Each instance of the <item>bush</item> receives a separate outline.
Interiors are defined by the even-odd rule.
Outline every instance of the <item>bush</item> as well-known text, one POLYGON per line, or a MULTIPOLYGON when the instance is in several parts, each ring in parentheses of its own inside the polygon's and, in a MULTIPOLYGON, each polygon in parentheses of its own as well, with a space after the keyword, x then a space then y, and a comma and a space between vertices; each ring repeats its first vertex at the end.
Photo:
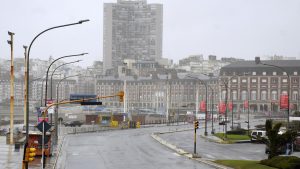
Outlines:
POLYGON ((237 129, 239 130, 235 130, 227 131, 227 134, 231 134, 240 135, 245 135, 247 132, 247 130, 243 129, 237 129))
POLYGON ((300 167, 300 158, 293 156, 275 156, 277 157, 273 157, 273 158, 260 161, 261 164, 277 168, 284 169, 299 169, 300 167))

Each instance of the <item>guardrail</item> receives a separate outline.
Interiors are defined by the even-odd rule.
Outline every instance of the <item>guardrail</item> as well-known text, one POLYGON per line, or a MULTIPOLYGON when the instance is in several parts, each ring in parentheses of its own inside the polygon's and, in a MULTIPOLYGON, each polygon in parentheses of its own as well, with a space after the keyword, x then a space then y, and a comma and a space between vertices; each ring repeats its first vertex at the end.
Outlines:
POLYGON ((119 128, 104 127, 102 126, 95 125, 93 126, 89 126, 73 127, 60 127, 59 130, 59 134, 60 136, 68 134, 76 134, 81 133, 96 132, 112 130, 119 129, 119 128))

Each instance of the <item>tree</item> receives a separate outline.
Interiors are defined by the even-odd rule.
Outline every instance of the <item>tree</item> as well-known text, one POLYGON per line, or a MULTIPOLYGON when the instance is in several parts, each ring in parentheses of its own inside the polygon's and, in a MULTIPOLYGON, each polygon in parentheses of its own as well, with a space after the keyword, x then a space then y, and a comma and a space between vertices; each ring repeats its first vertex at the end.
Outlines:
POLYGON ((265 129, 266 127, 266 134, 268 138, 268 139, 265 140, 266 145, 269 147, 269 154, 268 159, 270 159, 274 157, 279 155, 278 149, 281 145, 281 138, 280 140, 281 135, 278 134, 279 130, 282 125, 282 123, 277 123, 273 128, 273 124, 272 120, 268 119, 267 121, 266 119, 265 129))
POLYGON ((278 134, 279 131, 281 126, 282 126, 282 123, 278 123, 273 126, 273 121, 269 119, 267 120, 266 121, 265 127, 266 129, 266 134, 268 138, 269 139, 264 139, 265 144, 266 144, 269 149, 269 154, 268 159, 270 159, 274 157, 279 155, 282 149, 282 148, 286 148, 287 143, 293 143, 295 139, 297 133, 296 132, 292 130, 288 130, 288 131, 282 134, 278 134))

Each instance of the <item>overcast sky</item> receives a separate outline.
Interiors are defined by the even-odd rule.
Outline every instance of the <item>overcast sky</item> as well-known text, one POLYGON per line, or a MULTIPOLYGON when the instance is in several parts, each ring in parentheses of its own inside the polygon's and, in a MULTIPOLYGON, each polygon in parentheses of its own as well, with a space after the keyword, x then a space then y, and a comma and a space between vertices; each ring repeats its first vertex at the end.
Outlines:
MULTIPOLYGON (((148 0, 148 3, 159 3, 163 4, 164 11, 163 36, 163 57, 172 59, 176 62, 181 59, 190 55, 198 54, 202 54, 206 57, 210 54, 217 55, 218 58, 225 57, 237 57, 247 59, 254 59, 255 56, 274 55, 281 55, 300 58, 300 0, 148 0)), ((37 39, 31 50, 31 58, 35 58, 48 59, 51 54, 55 58, 66 55, 88 52, 90 54, 81 58, 85 61, 81 65, 91 65, 94 60, 103 60, 103 3, 108 2, 116 2, 116 0, 0 0, 0 58, 10 59, 10 48, 6 41, 10 38, 7 33, 8 30, 15 33, 15 57, 23 57, 23 45, 29 45, 32 39, 40 32, 50 27, 75 22, 82 19, 90 19, 91 21, 83 24, 50 31, 37 39)), ((68 61, 76 60, 74 59, 64 59, 68 61)))

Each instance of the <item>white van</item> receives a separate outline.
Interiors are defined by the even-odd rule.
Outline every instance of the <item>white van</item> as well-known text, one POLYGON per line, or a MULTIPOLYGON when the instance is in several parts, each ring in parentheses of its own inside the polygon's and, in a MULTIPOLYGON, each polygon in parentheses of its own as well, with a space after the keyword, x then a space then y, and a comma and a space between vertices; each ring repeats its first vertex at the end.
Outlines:
POLYGON ((261 141, 262 140, 258 138, 266 138, 267 136, 266 135, 266 131, 260 130, 253 130, 251 133, 251 142, 261 141))

